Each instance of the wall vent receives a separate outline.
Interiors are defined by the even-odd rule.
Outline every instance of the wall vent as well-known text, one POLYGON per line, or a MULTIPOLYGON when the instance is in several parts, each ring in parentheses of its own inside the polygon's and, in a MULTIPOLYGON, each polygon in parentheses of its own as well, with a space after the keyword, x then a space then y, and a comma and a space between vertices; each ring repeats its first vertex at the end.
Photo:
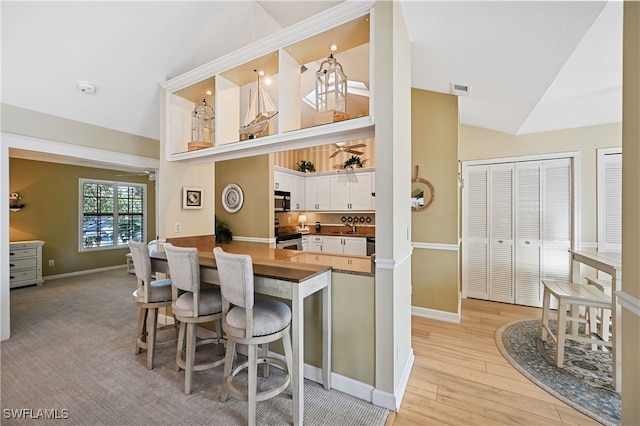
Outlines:
POLYGON ((454 83, 450 83, 451 93, 452 94, 458 96, 460 96, 469 97, 470 91, 470 87, 471 86, 454 83))

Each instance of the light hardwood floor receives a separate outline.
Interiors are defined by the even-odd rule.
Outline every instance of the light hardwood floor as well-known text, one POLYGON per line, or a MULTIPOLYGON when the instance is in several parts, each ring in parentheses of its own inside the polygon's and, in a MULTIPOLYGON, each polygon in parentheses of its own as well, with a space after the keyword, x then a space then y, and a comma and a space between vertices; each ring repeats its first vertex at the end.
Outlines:
POLYGON ((599 425, 595 421, 568 406, 537 386, 520 373, 503 357, 495 343, 495 332, 501 325, 515 320, 541 317, 541 309, 469 299, 462 300, 462 312, 460 325, 416 317, 412 318, 412 346, 416 358, 399 413, 390 412, 386 426, 421 425, 599 425))

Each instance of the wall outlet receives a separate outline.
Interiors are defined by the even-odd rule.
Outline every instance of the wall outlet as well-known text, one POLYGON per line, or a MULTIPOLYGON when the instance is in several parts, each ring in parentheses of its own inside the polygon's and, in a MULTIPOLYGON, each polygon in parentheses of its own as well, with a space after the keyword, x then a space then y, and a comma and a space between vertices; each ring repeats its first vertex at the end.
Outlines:
POLYGON ((175 231, 176 233, 180 233, 181 231, 181 222, 180 224, 179 222, 175 224, 175 231))
POLYGON ((51 267, 54 266, 54 262, 55 263, 53 259, 52 259, 48 261, 48 265, 51 267))

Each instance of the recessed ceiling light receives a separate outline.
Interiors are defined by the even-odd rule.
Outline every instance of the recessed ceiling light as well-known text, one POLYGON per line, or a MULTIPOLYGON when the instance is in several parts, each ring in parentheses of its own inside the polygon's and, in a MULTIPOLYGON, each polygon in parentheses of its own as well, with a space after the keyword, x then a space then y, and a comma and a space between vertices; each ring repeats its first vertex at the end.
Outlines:
POLYGON ((333 52, 335 52, 338 48, 336 44, 332 44, 330 47, 330 50, 333 52))
POLYGON ((95 93, 95 87, 93 83, 86 81, 80 81, 78 84, 78 89, 82 92, 87 94, 91 94, 95 93))
POLYGON ((212 91, 211 90, 207 90, 206 93, 206 95, 210 96, 211 94, 212 96, 212 91))

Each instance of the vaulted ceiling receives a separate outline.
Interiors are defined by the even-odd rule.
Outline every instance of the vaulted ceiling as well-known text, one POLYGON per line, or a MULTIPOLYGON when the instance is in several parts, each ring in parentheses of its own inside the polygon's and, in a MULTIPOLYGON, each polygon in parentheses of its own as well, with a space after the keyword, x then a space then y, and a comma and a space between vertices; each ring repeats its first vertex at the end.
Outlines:
MULTIPOLYGON (((335 1, 73 2, 21 2, 3 1, 1 5, 2 25, 2 103, 147 137, 159 139, 160 121, 160 83, 224 55, 339 3, 335 1), (80 80, 95 83, 96 93, 89 96, 77 89, 80 80)), ((412 87, 450 94, 450 83, 470 86, 470 96, 460 98, 460 117, 462 123, 514 134, 560 129, 621 121, 622 2, 551 2, 420 1, 402 0, 401 4, 412 45, 412 87)))

